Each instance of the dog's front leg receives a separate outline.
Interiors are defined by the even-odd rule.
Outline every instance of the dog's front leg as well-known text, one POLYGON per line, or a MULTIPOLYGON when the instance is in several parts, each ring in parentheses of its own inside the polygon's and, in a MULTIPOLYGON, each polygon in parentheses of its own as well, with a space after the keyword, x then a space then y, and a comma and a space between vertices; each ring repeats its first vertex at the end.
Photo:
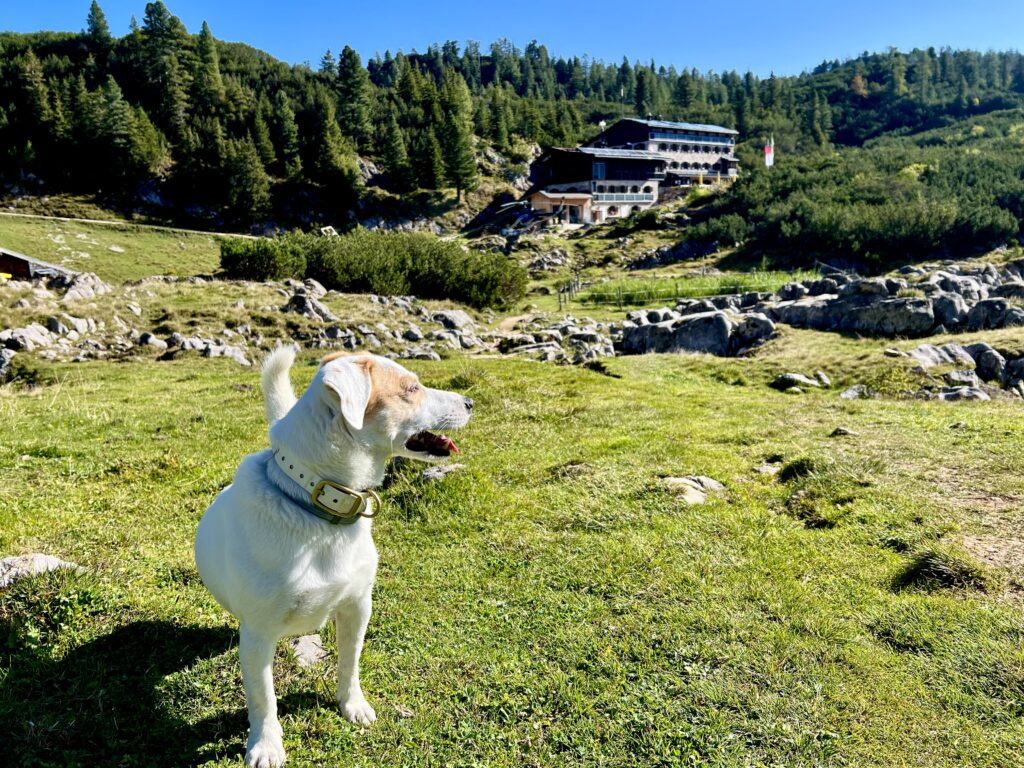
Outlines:
POLYGON ((353 723, 366 725, 376 720, 375 711, 365 698, 361 690, 358 666, 366 629, 371 615, 371 593, 368 588, 365 594, 357 599, 342 605, 335 611, 335 619, 338 653, 337 686, 336 698, 345 717, 353 723))
POLYGON ((246 758, 247 765, 253 768, 276 768, 285 762, 285 754, 282 738, 282 730, 277 718, 276 698, 273 686, 272 665, 277 638, 260 632, 243 623, 240 633, 239 655, 247 703, 250 726, 246 758))

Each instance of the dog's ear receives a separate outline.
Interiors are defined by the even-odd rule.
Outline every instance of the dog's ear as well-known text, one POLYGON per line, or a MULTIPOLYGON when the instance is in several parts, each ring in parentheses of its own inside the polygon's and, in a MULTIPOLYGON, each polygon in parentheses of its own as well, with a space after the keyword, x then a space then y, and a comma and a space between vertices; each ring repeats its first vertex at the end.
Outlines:
POLYGON ((325 386, 335 394, 339 401, 339 408, 346 421, 353 429, 358 430, 363 427, 364 418, 371 394, 371 378, 367 367, 349 360, 337 360, 325 365, 323 379, 325 386))

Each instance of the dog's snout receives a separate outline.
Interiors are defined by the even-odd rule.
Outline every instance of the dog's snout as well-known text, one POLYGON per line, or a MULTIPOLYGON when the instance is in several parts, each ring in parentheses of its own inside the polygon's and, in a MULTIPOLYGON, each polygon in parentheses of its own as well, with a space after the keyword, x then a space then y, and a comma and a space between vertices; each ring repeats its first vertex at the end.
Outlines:
POLYGON ((465 407, 467 411, 472 411, 474 404, 473 399, 469 397, 464 397, 463 399, 465 407))

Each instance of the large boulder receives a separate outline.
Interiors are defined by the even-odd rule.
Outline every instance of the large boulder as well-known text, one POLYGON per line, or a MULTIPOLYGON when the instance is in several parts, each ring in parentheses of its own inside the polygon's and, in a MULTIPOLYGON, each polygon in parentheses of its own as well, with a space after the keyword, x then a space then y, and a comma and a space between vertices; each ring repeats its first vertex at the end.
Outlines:
POLYGON ((791 282, 783 285, 779 290, 777 294, 780 300, 785 301, 794 301, 806 296, 808 292, 806 287, 800 283, 791 282))
POLYGON ((935 319, 932 302, 926 298, 894 298, 870 304, 850 313, 847 327, 843 329, 875 335, 915 337, 927 334, 935 325, 935 319))
POLYGON ((758 345, 775 335, 776 329, 774 322, 762 313, 753 312, 742 316, 735 324, 730 340, 730 348, 733 353, 758 345))
POLYGON ((474 322, 468 313, 462 310, 454 309, 456 310, 441 310, 434 313, 432 317, 433 321, 439 323, 446 328, 452 330, 472 330, 474 326, 474 322))
POLYGON ((46 328, 37 323, 32 323, 24 327, 0 331, 0 346, 15 350, 31 352, 38 347, 46 347, 51 345, 54 339, 46 328))
POLYGON ((980 342, 966 346, 967 351, 975 361, 975 371, 981 380, 986 382, 1003 380, 1006 368, 1006 360, 1003 355, 986 343, 980 342))
POLYGON ((839 297, 860 296, 889 298, 890 292, 887 282, 884 278, 865 278, 848 283, 840 288, 839 293, 839 297))
POLYGON ((725 312, 713 311, 684 316, 680 318, 659 323, 652 323, 623 330, 622 352, 635 354, 675 352, 700 352, 723 356, 729 353, 729 342, 733 327, 725 312))
POLYGON ((67 289, 61 302, 93 298, 111 291, 110 286, 104 283, 96 274, 84 272, 75 274, 67 284, 67 289))
POLYGON ((971 366, 975 365, 974 358, 968 349, 958 344, 950 343, 940 347, 930 344, 921 344, 907 354, 920 364, 921 368, 927 369, 939 365, 948 365, 971 366))
POLYGON ((13 350, 0 347, 0 383, 5 383, 12 373, 12 362, 17 353, 13 350))
POLYGON ((958 294, 971 303, 987 298, 988 292, 986 285, 974 277, 953 275, 945 271, 939 271, 928 281, 944 292, 958 294))
POLYGON ((293 312, 309 318, 318 319, 325 322, 336 322, 337 318, 327 307, 314 297, 304 292, 294 294, 282 308, 282 312, 293 312))
POLYGON ((989 298, 977 302, 970 310, 967 319, 967 330, 973 331, 1002 328, 1007 312, 1011 308, 1008 300, 1004 298, 989 298))
POLYGON ((991 294, 996 297, 1009 298, 1024 299, 1024 282, 1016 280, 1004 282, 1002 285, 997 286, 992 289, 991 294))
POLYGON ((932 296, 934 314, 937 323, 950 330, 957 329, 966 321, 969 311, 969 307, 963 296, 957 293, 940 292, 932 296))

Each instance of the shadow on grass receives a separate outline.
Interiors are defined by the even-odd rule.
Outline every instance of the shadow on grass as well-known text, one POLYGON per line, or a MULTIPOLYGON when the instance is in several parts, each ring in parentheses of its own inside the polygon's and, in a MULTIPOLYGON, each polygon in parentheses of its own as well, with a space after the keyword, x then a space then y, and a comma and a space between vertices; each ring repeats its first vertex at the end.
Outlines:
POLYGON ((162 689, 166 676, 224 652, 237 643, 237 632, 229 628, 204 628, 180 626, 168 622, 147 620, 133 623, 78 647, 59 660, 51 660, 26 650, 5 653, 6 677, 0 675, 0 763, 6 766, 49 765, 187 766, 214 758, 204 746, 244 736, 248 725, 244 706, 190 724, 169 711, 162 689))

